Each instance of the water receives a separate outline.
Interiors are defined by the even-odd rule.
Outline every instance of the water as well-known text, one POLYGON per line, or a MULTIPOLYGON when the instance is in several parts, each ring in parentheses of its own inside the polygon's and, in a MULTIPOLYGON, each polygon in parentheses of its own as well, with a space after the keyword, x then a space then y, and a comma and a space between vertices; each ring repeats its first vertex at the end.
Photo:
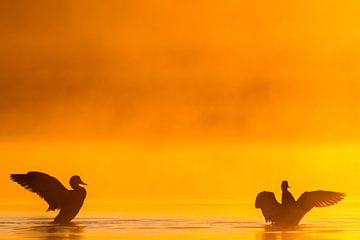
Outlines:
MULTIPOLYGON (((69 226, 64 227, 51 224, 53 213, 48 213, 43 217, 44 213, 30 212, 24 213, 11 211, 3 212, 0 216, 0 239, 117 239, 138 240, 143 239, 153 240, 157 239, 178 240, 216 239, 221 240, 239 239, 244 240, 311 240, 360 239, 360 215, 357 208, 359 201, 348 201, 335 207, 323 209, 317 209, 308 215, 298 227, 287 229, 278 229, 265 224, 260 212, 253 208, 253 203, 245 201, 239 204, 226 202, 222 203, 163 203, 136 203, 106 204, 108 209, 113 207, 114 211, 95 211, 89 208, 85 208, 83 213, 69 226)), ((97 205, 97 209, 106 209, 97 205)))

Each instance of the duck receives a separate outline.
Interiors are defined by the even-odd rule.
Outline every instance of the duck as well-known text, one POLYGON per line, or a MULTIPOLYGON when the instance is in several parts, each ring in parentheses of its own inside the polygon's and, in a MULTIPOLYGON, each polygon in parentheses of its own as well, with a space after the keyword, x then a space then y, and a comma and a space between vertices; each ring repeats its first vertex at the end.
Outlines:
POLYGON ((297 226, 305 215, 311 210, 315 207, 326 207, 331 206, 339 202, 344 199, 345 193, 329 191, 325 191, 321 190, 315 191, 305 192, 296 200, 288 190, 289 186, 287 181, 283 181, 281 187, 283 191, 282 198, 282 203, 279 203, 276 199, 275 194, 272 192, 264 191, 259 193, 256 198, 254 207, 261 210, 266 222, 276 226, 285 227, 297 226))
POLYGON ((285 206, 294 206, 296 203, 296 201, 292 194, 289 192, 288 188, 290 188, 290 187, 287 180, 283 181, 281 185, 282 193, 282 205, 285 206))
POLYGON ((78 213, 82 207, 86 196, 86 189, 79 185, 86 185, 77 174, 71 177, 69 182, 72 190, 68 190, 59 180, 45 173, 33 171, 31 171, 25 174, 11 174, 10 176, 11 180, 17 183, 26 189, 38 195, 47 202, 49 206, 47 211, 51 211, 60 210, 58 214, 54 219, 53 223, 61 225, 68 225, 71 221, 78 213))

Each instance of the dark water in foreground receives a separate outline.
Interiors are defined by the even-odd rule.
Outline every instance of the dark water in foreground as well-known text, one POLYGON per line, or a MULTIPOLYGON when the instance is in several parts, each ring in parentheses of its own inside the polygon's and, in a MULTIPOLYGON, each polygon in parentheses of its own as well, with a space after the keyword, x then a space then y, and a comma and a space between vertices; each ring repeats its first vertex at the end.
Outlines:
MULTIPOLYGON (((163 211, 157 210, 153 205, 150 210, 136 206, 137 212, 128 211, 127 213, 100 213, 82 214, 75 220, 71 226, 57 226, 50 223, 53 218, 41 216, 38 212, 28 214, 7 212, 0 215, 0 239, 102 239, 145 239, 154 240, 158 239, 191 240, 204 239, 209 240, 213 239, 224 240, 254 240, 317 240, 360 239, 360 216, 357 206, 360 206, 357 201, 346 203, 337 207, 316 210, 304 219, 300 226, 290 229, 277 229, 266 225, 259 211, 253 208, 253 203, 234 205, 194 205, 188 204, 180 206, 167 206, 161 205, 163 211)), ((48 213, 52 215, 46 215, 52 217, 55 213, 48 213)))

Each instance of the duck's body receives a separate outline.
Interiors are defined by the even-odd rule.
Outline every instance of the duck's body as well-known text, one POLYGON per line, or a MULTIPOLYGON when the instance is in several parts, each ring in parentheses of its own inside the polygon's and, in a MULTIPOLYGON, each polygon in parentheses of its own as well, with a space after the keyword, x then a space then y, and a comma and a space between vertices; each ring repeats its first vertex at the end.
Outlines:
POLYGON ((55 223, 63 225, 67 224, 77 215, 81 208, 83 204, 86 197, 86 192, 85 188, 81 187, 80 184, 87 185, 83 183, 79 176, 73 176, 70 180, 70 184, 73 190, 69 190, 64 187, 57 179, 46 174, 39 172, 29 172, 26 174, 11 174, 11 179, 32 192, 36 193, 48 203, 49 207, 47 211, 59 209, 60 210, 59 214, 55 217, 54 222, 55 223))
POLYGON ((54 218, 54 223, 65 224, 69 223, 78 213, 80 210, 82 206, 86 196, 86 191, 84 188, 80 187, 79 189, 74 190, 70 190, 67 199, 65 199, 64 203, 58 215, 54 218))
POLYGON ((293 226, 298 224, 305 215, 308 212, 314 207, 323 207, 330 206, 340 201, 344 198, 345 194, 336 192, 327 191, 321 191, 306 192, 296 201, 294 203, 291 198, 285 200, 283 191, 283 201, 286 200, 281 205, 276 199, 274 193, 265 191, 258 194, 257 199, 256 197, 255 207, 261 209, 266 222, 270 222, 271 224, 281 226, 293 226))
POLYGON ((282 205, 285 207, 290 207, 295 205, 296 203, 296 201, 292 194, 288 191, 288 188, 290 188, 287 181, 283 181, 281 186, 282 192, 282 205))

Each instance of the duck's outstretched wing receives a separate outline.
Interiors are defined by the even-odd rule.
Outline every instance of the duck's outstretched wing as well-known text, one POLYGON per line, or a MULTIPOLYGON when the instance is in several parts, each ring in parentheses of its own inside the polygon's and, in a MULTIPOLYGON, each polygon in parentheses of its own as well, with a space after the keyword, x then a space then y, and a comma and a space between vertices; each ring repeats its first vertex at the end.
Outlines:
POLYGON ((333 205, 337 203, 342 200, 345 196, 345 194, 343 193, 328 191, 323 191, 319 190, 319 191, 306 192, 302 194, 296 203, 299 208, 306 212, 310 211, 313 207, 325 207, 333 205))
POLYGON ((261 209, 266 222, 276 223, 278 220, 280 216, 281 212, 281 204, 276 200, 275 195, 275 194, 271 192, 264 191, 260 193, 257 196, 255 203, 255 207, 261 209))
POLYGON ((62 185, 60 181, 53 177, 47 174, 39 172, 29 172, 26 174, 11 174, 10 176, 11 180, 18 183, 26 189, 37 194, 46 201, 50 205, 47 211, 52 210, 60 209, 64 200, 66 197, 69 191, 62 185))

